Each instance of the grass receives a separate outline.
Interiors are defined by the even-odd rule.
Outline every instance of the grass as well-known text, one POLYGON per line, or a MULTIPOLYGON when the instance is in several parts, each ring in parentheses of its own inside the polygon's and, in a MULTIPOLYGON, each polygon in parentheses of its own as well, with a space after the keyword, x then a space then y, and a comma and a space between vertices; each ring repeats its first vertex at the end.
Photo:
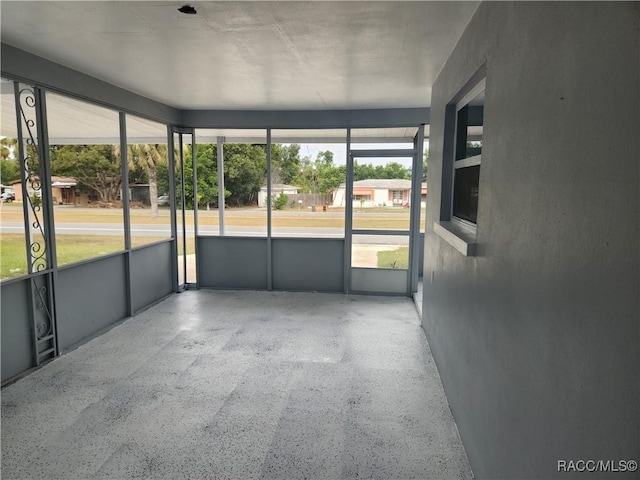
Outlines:
POLYGON ((408 269, 408 247, 402 247, 391 251, 381 251, 377 253, 378 263, 378 268, 401 269, 408 269))
MULTIPOLYGON (((124 250, 124 237, 114 236, 72 235, 58 235, 56 239, 56 248, 58 265, 60 266, 124 250)), ((26 249, 23 234, 2 234, 0 244, 0 280, 27 274, 26 249)), ((132 237, 132 248, 166 239, 162 237, 132 237)), ((187 243, 187 254, 193 254, 195 250, 195 243, 192 237, 187 243)))
MULTIPOLYGON (((332 210, 328 212, 315 212, 295 210, 273 211, 272 224, 273 228, 344 228, 344 220, 343 209, 332 210)), ((353 227, 359 229, 398 229, 407 230, 409 226, 409 210, 394 208, 373 208, 354 212, 353 227)), ((123 224, 123 215, 121 210, 115 209, 55 207, 54 214, 56 224, 66 223, 115 224, 123 224)), ((246 226, 266 227, 267 217, 267 210, 229 209, 225 211, 225 223, 229 226, 246 226)), ((131 224, 136 225, 168 225, 170 221, 169 209, 161 208, 158 217, 152 218, 147 209, 131 209, 131 224)), ((22 222, 22 206, 15 204, 8 205, 0 204, 0 222, 22 222)), ((200 226, 218 226, 218 210, 199 210, 198 214, 200 226)), ((188 212, 185 220, 188 225, 193 225, 193 214, 188 212)), ((424 229, 424 216, 421 221, 424 229)))
POLYGON ((3 234, 0 244, 0 279, 8 278, 27 274, 26 251, 24 237, 19 234, 3 234))
MULTIPOLYGON (((57 235, 58 266, 124 250, 124 240, 121 236, 73 235, 57 235)), ((327 212, 315 212, 295 210, 273 211, 272 228, 344 228, 344 209, 332 209, 327 212)), ((353 227, 357 229, 388 229, 409 230, 409 213, 408 209, 376 208, 363 211, 354 210, 353 227)), ((8 278, 26 274, 27 270, 24 237, 20 234, 2 234, 0 241, 0 279, 8 278)), ((100 224, 123 224, 122 211, 117 209, 96 209, 65 207, 56 207, 54 213, 56 225, 77 223, 100 224)), ((228 209, 225 213, 225 221, 228 226, 262 227, 266 229, 267 219, 266 210, 252 209, 228 209)), ((171 222, 168 209, 162 208, 158 218, 150 218, 148 209, 131 209, 131 224, 167 225, 171 222)), ((378 253, 378 266, 385 268, 407 268, 407 253, 405 247, 395 251, 378 253)), ((22 222, 22 204, 0 204, 0 222, 22 222)), ((199 225, 218 226, 218 210, 203 211, 199 211, 199 225)), ((167 237, 159 237, 133 236, 131 245, 135 247, 161 240, 167 237)), ((187 254, 191 254, 195 251, 193 238, 187 244, 187 254)), ((187 224, 193 225, 193 212, 187 212, 187 224)))

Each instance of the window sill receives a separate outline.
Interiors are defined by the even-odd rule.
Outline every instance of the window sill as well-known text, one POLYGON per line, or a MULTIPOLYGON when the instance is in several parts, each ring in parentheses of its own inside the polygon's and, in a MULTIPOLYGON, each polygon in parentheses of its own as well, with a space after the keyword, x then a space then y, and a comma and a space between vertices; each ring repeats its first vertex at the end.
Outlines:
POLYGON ((434 232, 453 247, 465 256, 475 256, 476 237, 475 233, 460 225, 450 221, 443 221, 439 222, 434 222, 434 232))

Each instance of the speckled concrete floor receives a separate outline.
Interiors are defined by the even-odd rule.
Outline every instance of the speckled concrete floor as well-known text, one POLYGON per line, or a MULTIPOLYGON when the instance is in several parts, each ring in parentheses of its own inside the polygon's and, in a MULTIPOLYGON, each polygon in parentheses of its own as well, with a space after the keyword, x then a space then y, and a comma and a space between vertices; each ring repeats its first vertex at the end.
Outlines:
POLYGON ((346 478, 421 479, 471 478, 471 472, 411 299, 295 293, 191 291, 176 295, 2 390, 2 478, 72 479, 133 478, 174 479, 227 478, 250 479, 346 478))

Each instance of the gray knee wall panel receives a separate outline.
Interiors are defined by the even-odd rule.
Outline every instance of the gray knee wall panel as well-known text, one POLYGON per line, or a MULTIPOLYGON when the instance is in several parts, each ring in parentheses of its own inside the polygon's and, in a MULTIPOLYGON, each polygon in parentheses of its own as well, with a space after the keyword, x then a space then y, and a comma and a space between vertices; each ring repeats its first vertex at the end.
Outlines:
POLYGON ((31 301, 29 297, 29 279, 11 281, 0 286, 1 301, 0 306, 1 330, 1 370, 2 382, 32 367, 34 359, 31 321, 29 311, 31 301))
POLYGON ((343 279, 344 275, 344 239, 287 238, 273 238, 272 243, 273 267, 273 288, 277 290, 301 290, 331 292, 342 292, 344 287, 343 279))
POLYGON ((124 254, 107 257, 61 269, 58 274, 58 280, 56 284, 57 309, 56 314, 60 346, 62 351, 78 343, 91 337, 114 323, 124 319, 127 315, 127 302, 124 254))
POLYGON ((152 304, 172 292, 172 282, 171 257, 172 253, 171 242, 168 241, 163 243, 152 245, 137 249, 131 252, 131 266, 132 296, 134 313, 152 304))
POLYGON ((198 250, 197 255, 199 278, 199 286, 207 288, 267 289, 267 238, 237 237, 211 237, 203 236, 198 238, 198 250))

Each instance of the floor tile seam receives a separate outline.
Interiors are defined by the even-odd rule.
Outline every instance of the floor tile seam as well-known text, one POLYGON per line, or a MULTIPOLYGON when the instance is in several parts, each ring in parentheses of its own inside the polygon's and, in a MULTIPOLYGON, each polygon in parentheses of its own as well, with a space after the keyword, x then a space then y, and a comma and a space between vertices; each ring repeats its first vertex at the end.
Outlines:
MULTIPOLYGON (((283 414, 291 398, 291 394, 293 390, 293 385, 299 382, 303 375, 304 368, 301 368, 288 383, 287 388, 287 394, 285 399, 283 399, 282 406, 279 410, 277 420, 273 426, 270 440, 269 447, 265 449, 265 453, 262 457, 259 479, 265 478, 265 472, 267 457, 272 449, 278 428, 283 418, 283 414)), ((297 362, 305 364, 310 362, 297 362)))

